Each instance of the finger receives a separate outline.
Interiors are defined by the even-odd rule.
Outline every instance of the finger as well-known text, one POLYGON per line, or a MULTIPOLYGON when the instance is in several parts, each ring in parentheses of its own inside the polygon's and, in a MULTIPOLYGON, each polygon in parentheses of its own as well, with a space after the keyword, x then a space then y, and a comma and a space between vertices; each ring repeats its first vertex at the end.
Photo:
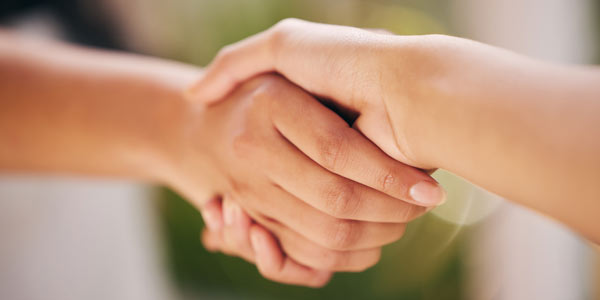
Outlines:
POLYGON ((285 253, 299 263, 306 266, 316 269, 331 271, 356 272, 362 271, 376 264, 380 258, 381 252, 380 248, 352 251, 340 251, 325 248, 305 238, 282 224, 259 215, 253 215, 253 218, 278 237, 281 246, 285 253))
POLYGON ((250 240, 250 230, 251 218, 241 210, 241 215, 235 211, 240 207, 232 201, 230 197, 225 197, 223 204, 224 215, 226 220, 224 229, 220 231, 203 230, 202 237, 202 241, 206 249, 212 252, 221 251, 229 255, 233 255, 238 256, 252 263, 256 263, 262 275, 271 280, 283 283, 313 287, 320 287, 326 284, 331 277, 332 273, 328 271, 321 271, 304 266, 299 264, 288 257, 285 257, 282 251, 272 235, 261 225, 257 224, 252 225, 255 233, 251 245, 250 240))
MULTIPOLYGON (((271 187, 268 192, 270 197, 260 199, 254 195, 245 195, 249 199, 254 198, 251 202, 256 203, 254 209, 263 215, 274 219, 308 239, 322 247, 335 250, 357 250, 370 249, 388 244, 397 240, 403 235, 405 228, 405 223, 384 223, 366 222, 334 218, 316 209, 278 187, 271 187)), ((407 219, 414 219, 425 212, 424 208, 415 206, 413 210, 407 211, 407 219)))
POLYGON ((375 222, 405 223, 409 217, 415 215, 424 208, 402 201, 333 173, 321 167, 301 152, 282 136, 277 145, 277 140, 269 142, 272 146, 278 147, 276 160, 271 157, 264 159, 265 173, 274 184, 278 185, 291 194, 317 209, 335 218, 375 222), (417 209, 417 213, 413 211, 417 209))
POLYGON ((212 231, 207 229, 203 229, 202 231, 201 238, 203 244, 206 250, 210 251, 211 252, 215 252, 220 251, 224 243, 222 239, 222 237, 221 232, 217 231, 212 231))
POLYGON ((322 271, 300 265, 296 262, 282 253, 276 240, 266 229, 258 225, 253 225, 250 231, 251 239, 253 248, 256 255, 256 264, 259 271, 265 278, 283 283, 308 286, 313 287, 320 287, 326 284, 330 280, 332 273, 328 271, 322 271))
POLYGON ((218 197, 214 197, 208 201, 204 203, 200 204, 200 212, 203 218, 205 224, 208 229, 214 231, 220 231, 223 225, 223 220, 221 203, 221 199, 218 197))
POLYGON ((350 128, 346 122, 333 112, 295 86, 289 84, 289 88, 279 89, 281 101, 275 101, 276 108, 272 118, 276 127, 282 135, 313 160, 330 171, 399 199, 415 204, 425 206, 434 206, 443 202, 445 198, 445 193, 435 180, 420 170, 394 160, 356 130, 350 128), (291 112, 295 113, 276 113, 280 112, 291 112))
POLYGON ((286 19, 266 31, 227 47, 221 51, 199 80, 189 90, 188 96, 194 101, 213 102, 223 97, 238 84, 258 74, 268 72, 277 72, 314 94, 336 99, 351 99, 355 96, 351 84, 362 81, 365 94, 372 93, 377 86, 373 81, 378 70, 365 70, 357 75, 357 66, 348 62, 356 62, 373 67, 377 65, 371 62, 377 55, 364 56, 358 59, 356 53, 360 53, 356 47, 366 47, 366 53, 373 53, 373 45, 382 45, 382 40, 389 39, 387 35, 375 34, 361 29, 343 26, 320 24, 293 19, 286 19))
MULTIPOLYGON (((247 247, 240 248, 236 247, 232 247, 225 241, 225 237, 223 232, 212 231, 204 229, 202 233, 201 239, 204 246, 207 250, 211 252, 215 252, 219 251, 227 255, 232 256, 236 256, 241 258, 251 263, 255 263, 254 251, 249 243, 247 247)), ((249 232, 248 237, 249 239, 249 232)))
POLYGON ((229 255, 239 256, 252 263, 256 263, 260 272, 264 277, 277 282, 314 287, 318 287, 322 286, 328 282, 332 274, 328 271, 321 271, 301 265, 290 258, 285 256, 274 238, 265 228, 258 224, 252 225, 252 232, 258 236, 253 236, 250 252, 243 252, 238 249, 231 249, 223 240, 222 235, 215 231, 204 230, 202 238, 205 246, 213 251, 219 250, 229 255))
POLYGON ((400 200, 330 172, 316 164, 309 158, 300 153, 294 146, 288 143, 282 143, 279 159, 289 163, 285 166, 275 163, 268 165, 267 173, 272 181, 291 194, 317 209, 335 218, 375 222, 382 222, 403 223, 425 208, 400 200))
POLYGON ((248 261, 254 261, 254 254, 250 242, 249 231, 252 221, 250 218, 234 200, 228 195, 224 197, 223 204, 224 227, 223 228, 223 238, 225 246, 223 247, 226 251, 234 253, 248 261))
POLYGON ((249 238, 249 227, 251 224, 251 218, 233 201, 229 197, 225 197, 220 206, 223 210, 219 212, 223 217, 224 225, 219 231, 206 229, 202 233, 202 242, 207 250, 213 252, 220 251, 226 254, 234 256, 238 256, 250 262, 254 262, 254 255, 249 238))
POLYGON ((216 101, 223 97, 237 85, 253 76, 273 69, 272 60, 272 53, 269 51, 268 32, 263 32, 226 47, 221 50, 210 65, 206 68, 199 81, 192 85, 187 92, 188 97, 193 100, 198 100, 208 103, 216 101), (240 59, 243 53, 247 53, 253 56, 253 59, 240 59))

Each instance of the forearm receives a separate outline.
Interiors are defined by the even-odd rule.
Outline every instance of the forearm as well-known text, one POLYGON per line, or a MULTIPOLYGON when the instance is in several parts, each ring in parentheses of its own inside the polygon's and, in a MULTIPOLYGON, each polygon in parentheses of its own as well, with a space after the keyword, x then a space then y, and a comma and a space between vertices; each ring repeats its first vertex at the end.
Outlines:
POLYGON ((446 51, 443 55, 447 63, 441 66, 439 76, 431 82, 428 96, 419 98, 422 102, 415 105, 415 116, 420 116, 422 128, 414 138, 415 144, 414 153, 421 153, 422 160, 433 166, 444 168, 508 199, 533 208, 565 222, 596 241, 600 241, 600 234, 597 230, 597 217, 600 210, 600 132, 600 69, 553 65, 524 58, 504 51, 473 43, 469 51, 446 51))
POLYGON ((183 104, 181 93, 185 85, 197 75, 198 70, 184 66, 136 56, 81 49, 40 41, 29 40, 3 33, 0 38, 0 168, 5 170, 20 171, 74 173, 131 177, 156 180, 163 162, 165 147, 169 144, 176 117, 183 104))

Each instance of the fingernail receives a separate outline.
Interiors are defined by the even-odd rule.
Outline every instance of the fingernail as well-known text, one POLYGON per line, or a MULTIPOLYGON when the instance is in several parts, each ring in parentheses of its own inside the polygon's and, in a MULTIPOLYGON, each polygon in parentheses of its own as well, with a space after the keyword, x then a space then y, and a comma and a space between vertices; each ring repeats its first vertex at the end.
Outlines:
POLYGON ((220 230, 221 224, 218 217, 213 210, 206 210, 202 212, 202 213, 205 223, 209 230, 213 231, 217 231, 220 230))
POLYGON ((438 185, 434 183, 427 181, 422 181, 410 187, 409 193, 413 200, 420 203, 424 205, 438 205, 443 203, 446 199, 446 192, 438 185))
POLYGON ((225 201, 224 204, 224 221, 226 226, 230 226, 233 224, 234 216, 235 218, 234 213, 235 215, 233 204, 228 201, 225 201))

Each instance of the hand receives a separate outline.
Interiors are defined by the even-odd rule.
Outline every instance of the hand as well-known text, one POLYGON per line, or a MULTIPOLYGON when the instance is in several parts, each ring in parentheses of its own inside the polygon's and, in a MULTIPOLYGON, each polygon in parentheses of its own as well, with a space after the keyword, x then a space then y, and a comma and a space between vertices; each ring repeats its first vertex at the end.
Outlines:
MULTIPOLYGON (((418 132, 419 128, 412 124, 419 123, 406 121, 415 117, 408 114, 409 108, 398 110, 406 114, 399 117, 390 118, 386 105, 386 99, 409 99, 416 96, 416 92, 422 85, 418 72, 430 72, 431 63, 414 55, 410 60, 401 60, 402 56, 410 53, 412 42, 411 37, 403 37, 343 26, 319 24, 293 19, 286 19, 264 32, 222 49, 199 81, 190 88, 189 95, 194 100, 208 103, 218 101, 238 84, 257 74, 276 71, 311 93, 331 100, 338 106, 355 111, 360 114, 353 125, 390 156, 407 164, 430 170, 432 165, 424 164, 411 149, 411 141, 406 140, 409 131, 418 132), (402 45, 403 52, 396 51, 398 44, 402 45), (397 70, 408 69, 403 73, 397 70)), ((410 106, 411 101, 402 101, 403 105, 410 106)))
POLYGON ((265 278, 282 283, 315 287, 320 287, 326 284, 331 278, 333 272, 316 270, 299 264, 283 253, 275 237, 261 225, 254 222, 232 198, 213 198, 203 206, 203 214, 209 214, 218 219, 227 219, 219 230, 205 228, 202 233, 202 242, 208 251, 220 251, 228 255, 238 256, 256 265, 259 271, 265 278))
MULTIPOLYGON (((173 145, 171 185, 191 199, 203 199, 208 194, 221 195, 235 199, 250 216, 275 234, 287 255, 298 263, 316 269, 332 271, 362 271, 378 261, 381 246, 396 240, 402 235, 405 223, 424 213, 426 209, 443 201, 443 197, 424 197, 414 199, 410 189, 427 187, 440 191, 431 195, 443 196, 443 192, 431 177, 418 170, 393 160, 345 123, 342 119, 300 89, 278 77, 266 76, 245 83, 224 101, 206 109, 194 104, 191 114, 180 117, 184 134, 179 139, 181 144, 173 145)), ((204 213, 208 224, 215 230, 223 223, 204 213)), ((203 203, 195 203, 203 212, 203 203)))

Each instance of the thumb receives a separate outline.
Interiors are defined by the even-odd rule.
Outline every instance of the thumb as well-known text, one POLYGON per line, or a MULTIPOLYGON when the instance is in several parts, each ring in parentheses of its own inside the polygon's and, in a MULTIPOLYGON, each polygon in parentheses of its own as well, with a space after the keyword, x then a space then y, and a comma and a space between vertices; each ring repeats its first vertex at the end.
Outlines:
POLYGON ((250 37, 237 43, 224 47, 217 55, 213 61, 205 70, 198 80, 189 87, 186 92, 187 99, 194 102, 199 102, 208 104, 216 102, 222 99, 238 85, 256 75, 274 70, 273 59, 269 50, 269 32, 267 31, 250 37))
POLYGON ((188 93, 191 100, 212 103, 220 100, 242 82, 262 73, 277 72, 312 94, 342 102, 347 106, 355 108, 360 106, 355 102, 367 95, 377 98, 378 89, 376 83, 379 65, 375 63, 377 55, 373 54, 373 45, 377 45, 384 35, 357 28, 315 23, 293 19, 286 19, 268 30, 226 47, 222 49, 200 79, 189 88, 188 93))

